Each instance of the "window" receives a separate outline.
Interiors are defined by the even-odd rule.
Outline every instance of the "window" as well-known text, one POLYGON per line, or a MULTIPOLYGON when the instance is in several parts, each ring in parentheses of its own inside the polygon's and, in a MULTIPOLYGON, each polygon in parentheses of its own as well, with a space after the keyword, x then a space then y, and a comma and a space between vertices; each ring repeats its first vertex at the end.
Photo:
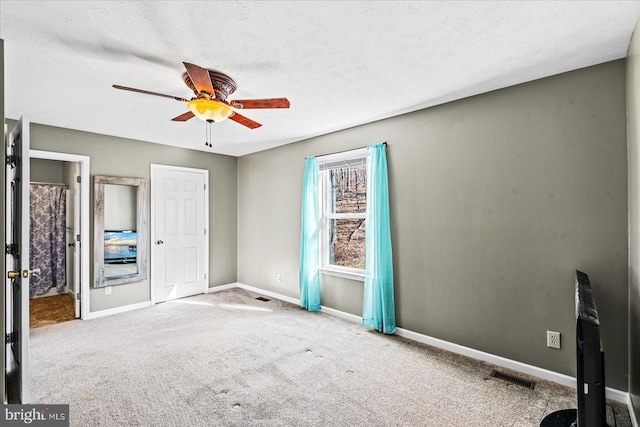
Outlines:
POLYGON ((319 165, 321 220, 321 271, 326 274, 360 280, 364 280, 365 257, 366 197, 366 148, 318 158, 319 165))

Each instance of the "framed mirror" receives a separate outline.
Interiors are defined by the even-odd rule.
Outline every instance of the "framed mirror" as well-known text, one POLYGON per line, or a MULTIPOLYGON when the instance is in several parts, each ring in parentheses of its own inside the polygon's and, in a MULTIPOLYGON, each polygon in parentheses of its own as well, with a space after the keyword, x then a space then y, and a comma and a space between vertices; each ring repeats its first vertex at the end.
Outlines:
POLYGON ((137 178, 114 177, 94 175, 94 284, 96 288, 142 281, 147 278, 147 192, 145 179, 137 178))

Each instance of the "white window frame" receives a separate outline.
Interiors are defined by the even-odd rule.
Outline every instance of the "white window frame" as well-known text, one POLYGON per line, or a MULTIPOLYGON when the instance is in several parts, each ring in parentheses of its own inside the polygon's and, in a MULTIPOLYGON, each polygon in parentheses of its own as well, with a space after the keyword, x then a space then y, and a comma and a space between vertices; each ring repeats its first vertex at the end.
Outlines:
POLYGON ((343 163, 347 164, 355 162, 361 162, 366 163, 366 147, 359 149, 317 157, 319 168, 319 184, 320 230, 320 271, 322 274, 355 280, 364 282, 365 270, 356 268, 341 266, 329 263, 330 244, 328 240, 329 236, 328 223, 328 219, 341 219, 362 218, 366 218, 366 213, 329 213, 329 200, 328 196, 330 186, 328 170, 343 163))

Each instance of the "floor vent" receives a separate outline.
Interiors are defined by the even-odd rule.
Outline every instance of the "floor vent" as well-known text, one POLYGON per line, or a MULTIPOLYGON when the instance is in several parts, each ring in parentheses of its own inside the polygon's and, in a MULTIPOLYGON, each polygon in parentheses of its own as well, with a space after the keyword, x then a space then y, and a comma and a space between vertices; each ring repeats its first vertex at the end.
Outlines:
POLYGON ((265 302, 270 301, 270 299, 260 296, 261 297, 257 297, 254 299, 259 300, 265 302))
POLYGON ((493 370, 490 375, 491 376, 520 386, 531 389, 533 390, 535 386, 535 382, 524 379, 504 373, 494 370, 493 370))

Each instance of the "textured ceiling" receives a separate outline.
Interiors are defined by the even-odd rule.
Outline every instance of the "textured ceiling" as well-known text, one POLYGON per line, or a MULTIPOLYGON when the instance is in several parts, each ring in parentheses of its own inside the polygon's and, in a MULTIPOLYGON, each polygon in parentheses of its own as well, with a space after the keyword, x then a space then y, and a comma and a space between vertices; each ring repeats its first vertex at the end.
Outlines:
POLYGON ((640 14, 640 1, 552 1, 546 2, 434 1, 424 2, 348 1, 297 1, 269 2, 164 1, 150 2, 114 1, 0 1, 0 35, 5 45, 5 105, 7 117, 15 119, 24 114, 33 122, 238 156, 546 76, 625 57, 631 34, 640 14), (186 105, 178 101, 112 89, 112 83, 183 97, 193 96, 181 79, 184 61, 225 72, 235 79, 240 87, 230 99, 288 97, 292 104, 290 110, 245 110, 242 114, 264 125, 253 131, 227 119, 212 126, 213 148, 205 148, 205 124, 196 118, 182 124, 169 120, 186 111, 186 105))

